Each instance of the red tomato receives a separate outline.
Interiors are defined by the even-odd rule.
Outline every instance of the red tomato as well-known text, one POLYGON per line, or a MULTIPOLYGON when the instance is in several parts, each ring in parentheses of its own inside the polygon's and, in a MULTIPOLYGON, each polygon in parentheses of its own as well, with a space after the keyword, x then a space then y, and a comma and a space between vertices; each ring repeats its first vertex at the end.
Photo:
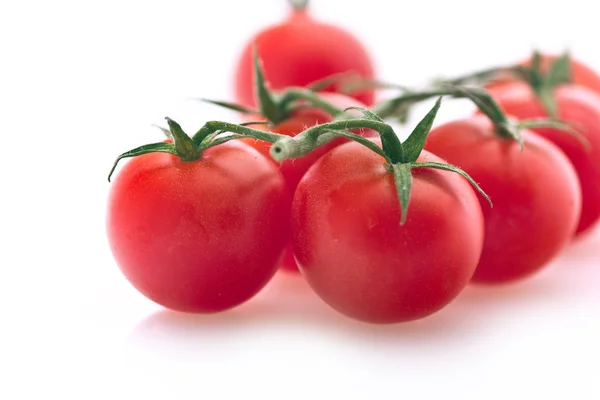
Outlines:
MULTIPOLYGON (((343 138, 338 138, 318 148, 314 151, 303 157, 287 160, 282 163, 273 162, 279 166, 291 195, 295 191, 299 181, 312 164, 335 147, 347 141, 343 138)), ((315 108, 297 108, 287 120, 271 128, 270 131, 293 137, 310 127, 332 121, 333 117, 321 109, 315 108)), ((321 97, 342 110, 353 106, 366 107, 353 98, 338 93, 320 93, 321 97)), ((287 247, 281 266, 284 270, 299 272, 290 246, 287 247)), ((269 152, 271 144, 267 142, 253 139, 242 139, 263 154, 271 159, 269 152)), ((354 133, 369 137, 379 136, 376 132, 369 130, 359 130, 354 133)), ((249 117, 250 120, 256 120, 256 118, 249 117)), ((256 126, 260 130, 264 126, 256 126)))
MULTIPOLYGON (((337 147, 314 164, 300 182, 295 194, 292 211, 292 228, 294 252, 303 276, 320 297, 333 308, 352 318, 373 323, 395 323, 423 318, 441 309, 457 296, 469 282, 476 267, 483 244, 483 217, 477 198, 468 182, 458 175, 451 172, 428 169, 414 169, 411 199, 405 224, 400 224, 401 212, 393 176, 382 157, 358 143, 352 142, 337 147)), ((425 151, 421 155, 419 161, 442 161, 437 157, 425 151)))
MULTIPOLYGON (((583 87, 575 85, 564 85, 557 88, 554 93, 558 109, 558 117, 563 121, 572 125, 589 143, 589 149, 571 134, 553 128, 537 128, 532 131, 548 139, 563 150, 573 164, 578 175, 581 187, 582 203, 582 211, 577 230, 578 235, 591 230, 596 224, 600 218, 600 95, 583 87)), ((547 113, 528 85, 522 82, 518 82, 494 88, 489 91, 496 101, 506 113, 519 119, 548 118, 547 113)))
MULTIPOLYGON (((576 174, 571 164, 561 151, 548 141, 530 132, 522 131, 525 144, 523 152, 515 140, 498 136, 488 118, 483 116, 475 116, 470 119, 451 122, 440 126, 430 132, 425 148, 468 173, 492 199, 494 208, 482 207, 485 220, 485 240, 481 257, 472 281, 483 283, 502 283, 524 278, 538 271, 557 255, 571 239, 577 226, 581 208, 581 196, 576 174)), ((482 205, 487 204, 480 195, 482 205)))
POLYGON ((206 150, 198 161, 185 162, 173 155, 162 153, 152 153, 130 159, 113 182, 109 199, 107 229, 110 246, 120 268, 128 280, 143 294, 155 302, 174 310, 206 313, 226 310, 247 301, 263 288, 275 273, 289 235, 289 218, 290 200, 282 176, 272 163, 245 144, 229 142, 206 150))
MULTIPOLYGON (((598 74, 592 69, 583 63, 571 57, 570 60, 572 83, 583 86, 595 92, 600 93, 600 75, 598 74)), ((542 56, 542 72, 547 72, 550 64, 558 58, 556 55, 547 54, 542 56)), ((514 80, 506 79, 502 79, 496 82, 492 82, 487 86, 490 88, 514 82, 514 80)), ((531 66, 531 58, 520 62, 519 65, 527 66, 531 66)))
MULTIPOLYGON (((243 51, 237 65, 235 76, 235 97, 237 102, 247 106, 256 106, 253 74, 254 68, 252 47, 255 42, 264 70, 265 78, 272 90, 278 90, 293 86, 303 87, 322 79, 340 73, 355 73, 361 77, 370 79, 374 78, 374 66, 369 54, 362 44, 350 33, 337 27, 316 21, 305 11, 294 11, 290 17, 281 24, 267 28, 251 39, 243 51)), ((366 88, 351 95, 361 102, 369 106, 375 102, 375 90, 366 88)), ((333 91, 339 90, 334 85, 326 90, 333 91)))

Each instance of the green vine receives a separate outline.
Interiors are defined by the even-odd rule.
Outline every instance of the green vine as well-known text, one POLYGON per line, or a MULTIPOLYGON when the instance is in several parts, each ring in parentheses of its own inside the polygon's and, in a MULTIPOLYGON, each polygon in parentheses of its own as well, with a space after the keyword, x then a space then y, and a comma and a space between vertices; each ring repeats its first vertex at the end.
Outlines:
POLYGON ((432 162, 421 162, 417 161, 441 104, 441 96, 436 102, 434 106, 418 124, 407 139, 402 143, 391 126, 385 123, 378 115, 367 109, 353 108, 363 112, 365 118, 337 121, 315 126, 306 130, 294 137, 284 137, 273 143, 270 150, 272 158, 280 162, 293 158, 302 157, 333 138, 341 136, 351 139, 368 148, 383 157, 390 171, 394 176, 397 193, 401 208, 401 225, 406 222, 412 186, 412 169, 419 168, 432 168, 450 171, 457 173, 466 178, 475 189, 485 197, 488 202, 492 205, 490 198, 468 174, 459 168, 448 164, 432 162), (357 128, 367 128, 377 131, 381 137, 382 147, 380 148, 373 142, 359 135, 351 133, 347 130, 357 128))

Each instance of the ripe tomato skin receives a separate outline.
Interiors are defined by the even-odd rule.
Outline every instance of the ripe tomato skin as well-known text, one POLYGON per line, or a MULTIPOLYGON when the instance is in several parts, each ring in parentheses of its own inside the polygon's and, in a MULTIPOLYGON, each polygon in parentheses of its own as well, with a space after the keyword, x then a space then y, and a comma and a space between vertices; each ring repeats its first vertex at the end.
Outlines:
MULTIPOLYGON (((306 12, 293 12, 290 17, 280 24, 266 28, 251 39, 242 52, 238 61, 234 78, 235 97, 236 101, 247 106, 256 106, 254 89, 253 66, 253 44, 256 44, 263 68, 266 81, 272 90, 279 90, 294 86, 304 87, 314 82, 338 73, 354 72, 362 77, 372 79, 374 75, 374 66, 369 54, 361 42, 350 33, 337 27, 316 21, 306 12)), ((372 88, 352 93, 352 97, 370 107, 375 101, 375 92, 372 88)), ((326 91, 340 91, 333 86, 326 91)))
MULTIPOLYGON (((469 119, 456 121, 439 126, 431 131, 426 143, 425 148, 466 171, 492 199, 493 208, 482 207, 485 220, 485 240, 479 264, 472 281, 479 283, 495 284, 515 281, 529 276, 540 270, 566 246, 574 235, 581 209, 581 196, 576 174, 571 164, 561 151, 548 141, 528 131, 522 131, 525 142, 523 153, 515 140, 502 138, 496 135, 488 118, 478 115, 469 119)), ((482 206, 488 204, 479 196, 482 206)))
POLYGON ((276 271, 284 246, 288 242, 290 198, 281 175, 272 163, 245 144, 230 142, 205 150, 200 160, 185 163, 177 157, 163 153, 152 153, 130 159, 112 183, 107 216, 107 230, 110 247, 123 274, 141 293, 158 304, 177 311, 207 313, 222 311, 239 305, 254 296, 270 279, 276 271))
MULTIPOLYGON (((299 182, 308 169, 322 156, 348 140, 343 138, 337 138, 303 157, 287 160, 282 163, 278 163, 271 158, 269 152, 271 144, 267 142, 253 139, 242 139, 271 160, 280 168, 291 196, 293 195, 299 182)), ((315 108, 299 108, 293 112, 286 121, 272 127, 269 131, 293 137, 310 127, 332 121, 333 117, 321 109, 315 108)), ((354 106, 365 107, 363 104, 352 98, 341 94, 324 92, 319 95, 332 104, 342 109, 354 106)), ((286 249, 281 265, 283 270, 298 272, 298 268, 294 259, 290 244, 286 249)), ((356 130, 355 133, 368 137, 379 136, 374 130, 356 130)), ((257 118, 248 117, 248 119, 256 122, 257 118)), ((265 126, 256 126, 257 129, 261 129, 265 126)))
MULTIPOLYGON (((395 323, 423 318, 441 309, 457 296, 468 283, 474 271, 481 252, 483 240, 483 221, 481 209, 473 190, 463 178, 451 172, 428 169, 414 169, 411 200, 405 225, 400 225, 400 209, 393 176, 387 169, 383 158, 353 141, 337 147, 314 164, 300 182, 295 194, 292 210, 292 232, 294 253, 302 274, 320 297, 332 307, 348 317, 371 323, 395 323)), ((419 161, 441 161, 438 157, 423 151, 419 161)))
MULTIPOLYGON (((554 93, 558 109, 558 117, 565 122, 570 124, 590 143, 587 149, 580 141, 572 135, 553 128, 538 128, 532 129, 535 133, 548 139, 560 148, 568 157, 575 168, 580 181, 582 200, 582 211, 576 234, 580 235, 590 231, 600 219, 600 96, 593 92, 583 87, 575 85, 565 85, 557 88, 554 93)), ((490 90, 491 94, 505 112, 519 119, 548 118, 547 113, 530 88, 524 83, 516 83, 490 90)))

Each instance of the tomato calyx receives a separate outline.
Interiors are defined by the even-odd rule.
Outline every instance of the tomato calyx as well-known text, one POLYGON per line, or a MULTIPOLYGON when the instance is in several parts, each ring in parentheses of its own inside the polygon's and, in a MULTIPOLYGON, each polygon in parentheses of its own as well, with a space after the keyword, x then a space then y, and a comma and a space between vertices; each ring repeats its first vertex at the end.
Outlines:
POLYGON ((341 120, 315 126, 306 130, 294 137, 284 137, 273 143, 270 152, 272 158, 279 162, 292 158, 302 157, 327 142, 341 136, 351 139, 368 148, 383 158, 388 171, 393 174, 401 212, 400 225, 406 223, 412 185, 412 170, 416 168, 431 168, 449 171, 460 174, 492 205, 491 199, 468 174, 461 169, 452 165, 435 162, 417 162, 418 158, 422 151, 428 134, 432 126, 441 104, 442 97, 439 97, 434 106, 416 126, 407 139, 402 143, 391 126, 385 123, 382 118, 370 110, 358 107, 351 107, 346 110, 357 110, 363 113, 364 117, 341 120), (381 140, 381 148, 374 142, 359 135, 353 134, 348 130, 361 128, 371 129, 379 133, 381 140))
POLYGON ((186 134, 178 123, 167 117, 166 116, 167 123, 168 123, 173 140, 174 154, 178 156, 183 161, 194 161, 200 158, 201 153, 191 137, 186 134))
POLYGON ((525 82, 529 85, 550 116, 554 118, 558 113, 556 102, 553 94, 555 89, 560 85, 572 83, 571 58, 568 51, 551 62, 547 70, 543 68, 543 57, 539 51, 534 51, 531 57, 531 61, 529 65, 514 65, 491 68, 480 71, 463 76, 451 79, 440 79, 434 82, 434 84, 446 84, 459 85, 470 84, 483 85, 505 79, 514 79, 525 82))
POLYGON ((276 125, 281 123, 288 119, 292 113, 302 107, 313 107, 321 109, 329 114, 333 117, 342 117, 344 114, 344 110, 330 103, 317 94, 316 92, 332 85, 344 78, 348 74, 338 74, 325 78, 314 83, 308 87, 290 87, 279 93, 272 92, 267 86, 264 75, 262 64, 255 45, 253 49, 254 71, 255 91, 257 98, 258 110, 230 102, 201 98, 198 100, 215 105, 244 114, 262 116, 268 120, 262 124, 276 125))
POLYGON ((119 155, 115 161, 109 173, 108 178, 109 183, 118 164, 122 159, 140 156, 145 154, 162 152, 171 154, 178 157, 181 161, 188 162, 192 162, 201 158, 203 152, 209 148, 222 144, 231 140, 246 138, 252 138, 273 143, 287 136, 255 129, 247 127, 250 125, 255 125, 262 122, 249 122, 238 124, 231 123, 223 121, 208 121, 191 137, 185 133, 179 124, 170 118, 166 117, 169 129, 157 126, 171 140, 143 145, 119 155))
POLYGON ((542 57, 540 53, 535 51, 532 58, 531 66, 518 66, 514 68, 515 76, 528 83, 550 116, 556 117, 558 112, 557 106, 553 92, 558 86, 572 82, 570 57, 568 52, 551 63, 547 73, 544 73, 542 69, 542 57))

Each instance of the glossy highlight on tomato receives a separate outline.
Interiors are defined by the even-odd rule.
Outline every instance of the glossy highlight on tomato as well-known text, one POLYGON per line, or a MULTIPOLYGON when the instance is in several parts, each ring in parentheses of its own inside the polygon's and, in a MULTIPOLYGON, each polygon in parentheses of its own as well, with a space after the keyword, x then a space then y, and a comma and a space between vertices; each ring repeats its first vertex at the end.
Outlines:
POLYGON ((275 273, 285 245, 288 241, 290 198, 283 178, 274 164, 246 144, 231 141, 208 149, 196 161, 182 161, 179 157, 164 153, 149 153, 130 159, 113 181, 108 201, 107 230, 110 247, 119 267, 129 282, 145 296, 164 307, 183 312, 210 313, 230 309, 250 299, 263 288, 275 273))

